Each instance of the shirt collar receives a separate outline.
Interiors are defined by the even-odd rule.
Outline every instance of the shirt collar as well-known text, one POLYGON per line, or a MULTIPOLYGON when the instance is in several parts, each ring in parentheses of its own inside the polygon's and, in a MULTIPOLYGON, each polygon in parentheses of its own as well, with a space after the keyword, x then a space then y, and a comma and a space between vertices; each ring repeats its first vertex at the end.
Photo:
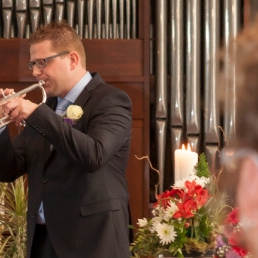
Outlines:
MULTIPOLYGON (((69 101, 69 102, 74 103, 77 98, 90 81, 92 78, 91 73, 87 71, 86 73, 81 79, 68 93, 64 98, 69 101)), ((58 103, 60 99, 58 96, 58 103)))

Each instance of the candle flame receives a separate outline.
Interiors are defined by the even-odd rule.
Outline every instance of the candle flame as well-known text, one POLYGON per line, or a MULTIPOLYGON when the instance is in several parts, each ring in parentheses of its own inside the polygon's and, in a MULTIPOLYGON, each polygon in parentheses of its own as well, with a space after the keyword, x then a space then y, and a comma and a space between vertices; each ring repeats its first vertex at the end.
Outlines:
POLYGON ((184 144, 182 144, 182 150, 192 151, 191 150, 191 148, 189 142, 187 145, 187 150, 184 144))

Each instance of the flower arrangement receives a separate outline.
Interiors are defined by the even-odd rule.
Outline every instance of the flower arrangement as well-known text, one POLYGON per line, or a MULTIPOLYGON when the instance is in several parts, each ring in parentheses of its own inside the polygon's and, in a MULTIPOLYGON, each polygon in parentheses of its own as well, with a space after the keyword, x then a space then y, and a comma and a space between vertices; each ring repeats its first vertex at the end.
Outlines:
POLYGON ((206 160, 206 156, 201 153, 198 164, 195 167, 193 174, 183 179, 176 182, 171 189, 164 192, 157 196, 157 202, 153 205, 152 218, 138 219, 138 226, 134 241, 131 245, 131 250, 135 258, 136 257, 151 255, 155 257, 165 252, 170 253, 174 256, 183 258, 185 253, 189 253, 193 251, 203 253, 214 247, 214 225, 208 206, 212 198, 209 188, 210 184, 210 174, 206 160))
POLYGON ((224 226, 222 226, 220 232, 219 230, 216 237, 215 246, 214 258, 237 258, 248 257, 250 254, 247 249, 240 244, 239 239, 241 239, 241 225, 239 221, 239 211, 237 207, 236 207, 231 210, 231 211, 227 216, 225 220, 224 226))
POLYGON ((69 105, 66 111, 66 116, 62 119, 64 119, 64 122, 68 123, 66 124, 74 125, 78 119, 80 119, 83 114, 83 111, 81 107, 77 105, 69 105))

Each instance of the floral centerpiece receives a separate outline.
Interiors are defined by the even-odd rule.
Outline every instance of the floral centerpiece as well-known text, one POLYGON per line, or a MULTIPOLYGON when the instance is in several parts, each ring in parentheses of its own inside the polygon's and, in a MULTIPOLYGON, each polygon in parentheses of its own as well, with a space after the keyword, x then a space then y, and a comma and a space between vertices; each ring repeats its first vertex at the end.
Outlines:
POLYGON ((151 255, 155 257, 166 252, 177 257, 184 257, 184 255, 193 251, 203 253, 214 247, 214 224, 208 206, 212 199, 210 188, 211 177, 205 155, 201 154, 198 162, 192 174, 183 179, 176 182, 171 189, 164 192, 157 196, 157 202, 153 205, 152 218, 148 218, 138 219, 138 229, 135 235, 135 239, 131 246, 131 250, 135 258, 139 257, 151 255))

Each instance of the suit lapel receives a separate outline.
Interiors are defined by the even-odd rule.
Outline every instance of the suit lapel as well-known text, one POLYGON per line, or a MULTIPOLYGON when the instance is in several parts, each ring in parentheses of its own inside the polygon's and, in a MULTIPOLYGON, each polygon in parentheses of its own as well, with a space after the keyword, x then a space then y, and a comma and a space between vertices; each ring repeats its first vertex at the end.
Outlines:
POLYGON ((92 75, 92 79, 84 89, 73 104, 78 105, 82 107, 82 109, 90 98, 91 94, 91 90, 92 91, 97 88, 99 84, 104 82, 100 75, 96 73, 93 73, 92 75))

